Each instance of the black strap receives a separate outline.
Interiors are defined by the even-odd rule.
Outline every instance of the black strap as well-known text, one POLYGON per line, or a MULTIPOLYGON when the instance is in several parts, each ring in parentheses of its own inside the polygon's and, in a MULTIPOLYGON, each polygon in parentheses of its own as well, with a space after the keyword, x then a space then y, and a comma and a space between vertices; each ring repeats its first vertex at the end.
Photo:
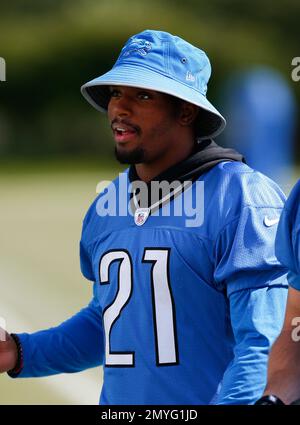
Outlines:
POLYGON ((259 400, 258 399, 255 403, 255 405, 284 405, 283 401, 275 395, 272 394, 261 397, 259 400))

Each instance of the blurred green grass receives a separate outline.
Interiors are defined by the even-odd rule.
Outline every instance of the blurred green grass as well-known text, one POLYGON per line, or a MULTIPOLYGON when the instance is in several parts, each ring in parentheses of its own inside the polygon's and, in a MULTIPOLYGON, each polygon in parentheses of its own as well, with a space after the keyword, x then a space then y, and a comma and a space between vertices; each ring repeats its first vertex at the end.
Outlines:
MULTIPOLYGON (((111 180, 116 176, 118 168, 111 169, 109 164, 103 167, 98 167, 94 164, 78 166, 56 162, 32 165, 28 163, 8 165, 0 169, 0 316, 4 317, 9 331, 20 332, 30 332, 56 325, 75 313, 88 303, 92 294, 92 285, 81 276, 79 265, 79 243, 82 220, 88 207, 96 195, 96 184, 102 180, 111 180)), ((0 376, 0 404, 75 404, 81 401, 80 397, 84 390, 82 403, 97 404, 101 385, 101 376, 98 369, 81 373, 79 377, 72 375, 63 375, 58 378, 52 378, 13 380, 5 374, 0 376), (77 387, 78 394, 72 390, 77 387), (89 388, 93 393, 88 394, 89 388)))

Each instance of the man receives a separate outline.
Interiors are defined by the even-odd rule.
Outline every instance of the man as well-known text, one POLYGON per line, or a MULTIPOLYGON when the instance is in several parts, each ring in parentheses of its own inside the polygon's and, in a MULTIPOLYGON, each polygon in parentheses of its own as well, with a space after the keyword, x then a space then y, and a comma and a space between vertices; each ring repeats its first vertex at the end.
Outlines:
POLYGON ((300 404, 300 293, 300 188, 300 180, 298 182, 291 193, 286 203, 280 219, 276 240, 276 254, 278 258, 289 270, 288 277, 289 285, 286 313, 283 328, 270 353, 268 373, 268 380, 263 397, 256 404, 288 404, 295 403, 300 404))
POLYGON ((226 121, 205 97, 211 70, 209 61, 204 52, 181 39, 165 32, 146 30, 128 40, 112 70, 82 86, 82 93, 91 104, 101 111, 107 111, 115 141, 116 156, 120 162, 132 165, 104 190, 91 206, 84 220, 80 246, 81 268, 85 277, 94 283, 94 296, 89 306, 58 327, 31 334, 11 335, 19 349, 9 349, 10 362, 2 361, 11 376, 28 377, 78 371, 101 364, 105 368, 100 404, 249 404, 255 401, 265 385, 267 353, 282 325, 287 289, 285 271, 274 256, 274 243, 278 218, 285 197, 275 183, 247 166, 237 152, 219 147, 211 139, 223 130, 226 121))

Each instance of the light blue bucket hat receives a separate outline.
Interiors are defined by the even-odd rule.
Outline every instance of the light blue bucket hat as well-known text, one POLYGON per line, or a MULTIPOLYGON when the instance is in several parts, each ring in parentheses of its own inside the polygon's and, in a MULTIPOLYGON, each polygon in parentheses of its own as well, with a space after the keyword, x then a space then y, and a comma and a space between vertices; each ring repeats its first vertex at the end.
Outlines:
POLYGON ((146 30, 129 38, 112 69, 103 75, 88 82, 81 87, 81 92, 90 104, 102 112, 106 112, 110 96, 108 87, 114 85, 136 87, 153 90, 168 94, 192 103, 200 107, 196 125, 197 137, 203 139, 217 136, 224 129, 226 122, 224 118, 206 98, 207 86, 211 73, 211 68, 209 60, 205 52, 178 37, 163 31, 146 30))

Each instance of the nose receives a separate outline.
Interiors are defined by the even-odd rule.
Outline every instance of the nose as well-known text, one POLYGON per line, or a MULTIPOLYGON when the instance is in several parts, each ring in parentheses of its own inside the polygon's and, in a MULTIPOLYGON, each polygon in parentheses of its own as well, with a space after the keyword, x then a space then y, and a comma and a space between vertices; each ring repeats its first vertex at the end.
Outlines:
POLYGON ((121 96, 117 98, 111 98, 108 105, 108 111, 109 117, 114 117, 112 118, 119 117, 127 117, 131 115, 132 113, 132 102, 131 102, 129 97, 124 95, 121 96))

